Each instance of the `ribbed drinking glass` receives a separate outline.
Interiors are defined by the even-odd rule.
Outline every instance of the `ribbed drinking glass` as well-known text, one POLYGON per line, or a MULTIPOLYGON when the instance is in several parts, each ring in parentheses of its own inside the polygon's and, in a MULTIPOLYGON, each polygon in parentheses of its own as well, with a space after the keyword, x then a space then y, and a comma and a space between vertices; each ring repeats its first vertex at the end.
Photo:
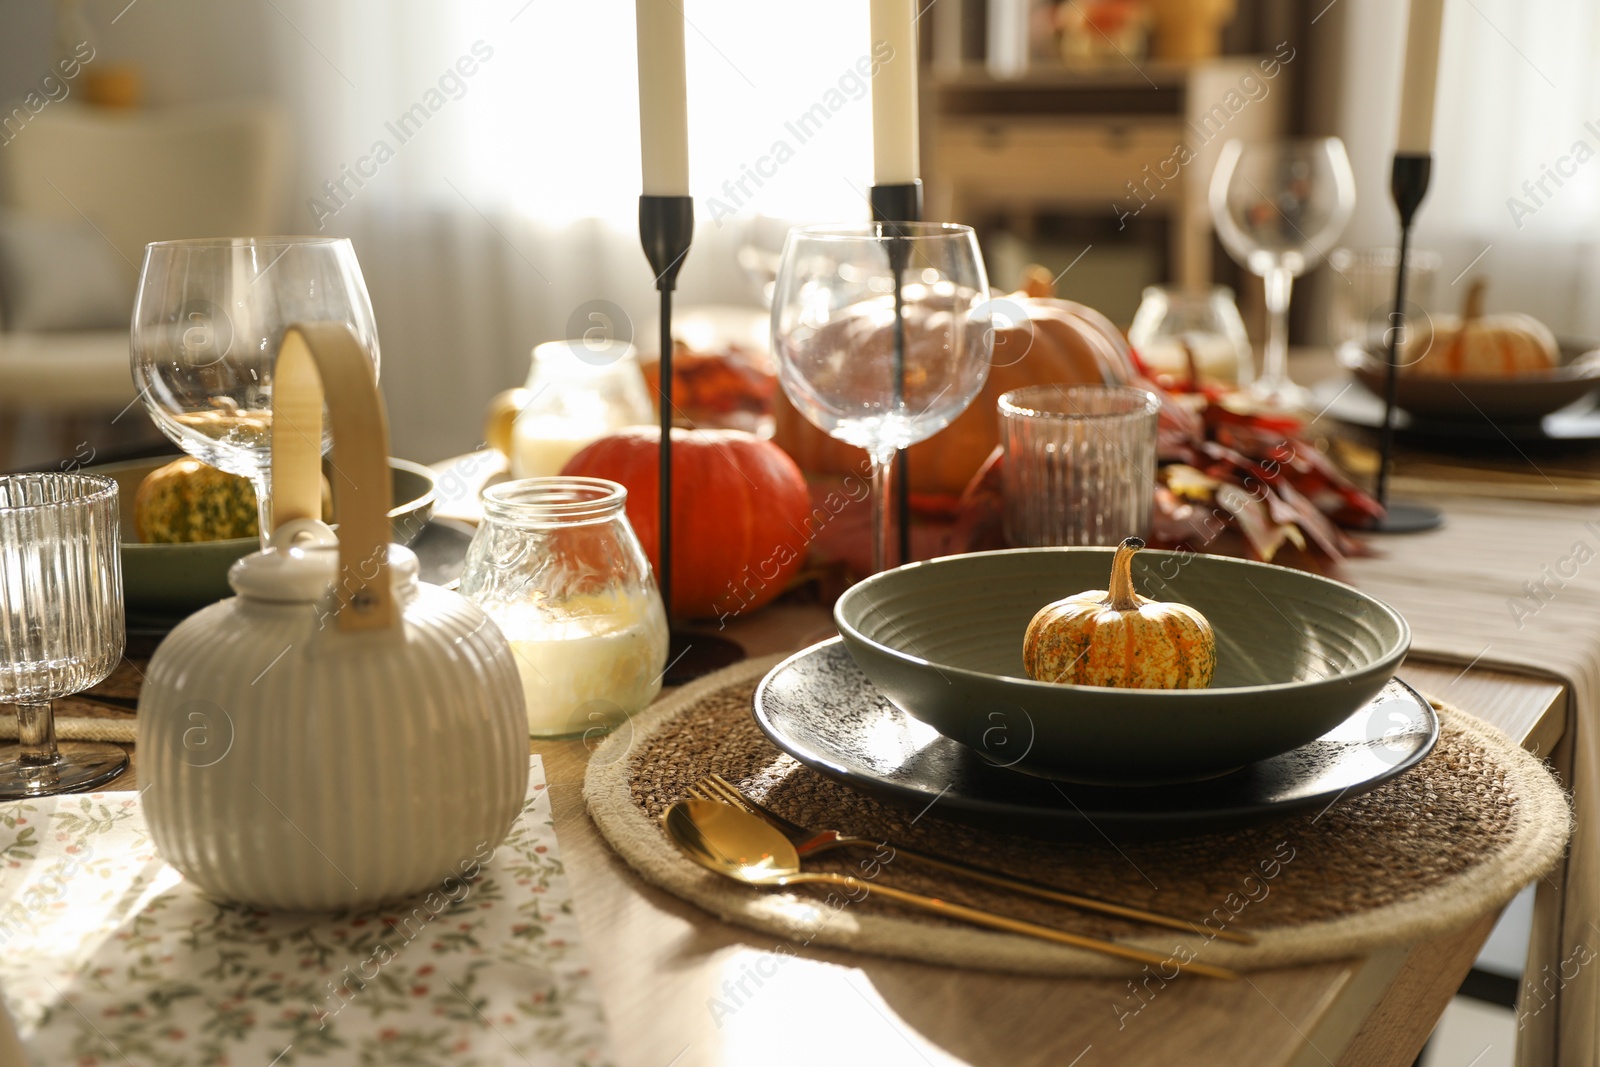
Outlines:
POLYGON ((42 473, 0 477, 0 703, 16 704, 19 744, 0 751, 0 799, 40 796, 91 788, 112 780, 127 767, 127 753, 113 745, 56 741, 51 701, 87 689, 107 677, 122 658, 125 636, 119 549, 118 490, 112 479, 79 473, 42 473))
POLYGON ((1017 547, 1119 544, 1127 536, 1148 536, 1155 480, 1158 398, 1146 390, 1125 387, 1041 385, 1006 392, 999 399, 1005 454, 1002 468, 1005 503, 1004 526, 1008 543, 1017 547))

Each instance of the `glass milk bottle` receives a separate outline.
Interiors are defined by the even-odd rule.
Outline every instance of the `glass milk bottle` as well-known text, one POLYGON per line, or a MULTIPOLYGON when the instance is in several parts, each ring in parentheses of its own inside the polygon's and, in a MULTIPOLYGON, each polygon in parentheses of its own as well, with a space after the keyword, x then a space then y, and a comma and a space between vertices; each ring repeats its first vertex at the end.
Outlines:
POLYGON ((483 494, 483 518, 469 549, 459 591, 485 612, 509 640, 525 693, 530 737, 543 738, 591 736, 614 727, 650 703, 660 689, 667 656, 668 630, 663 604, 644 552, 624 512, 626 489, 613 481, 582 477, 547 477, 512 481, 490 487, 483 494))
POLYGON ((527 478, 558 475, 567 461, 586 445, 621 428, 654 421, 649 391, 632 344, 620 341, 575 339, 543 343, 535 347, 526 388, 531 396, 513 423, 510 456, 512 477, 527 478))

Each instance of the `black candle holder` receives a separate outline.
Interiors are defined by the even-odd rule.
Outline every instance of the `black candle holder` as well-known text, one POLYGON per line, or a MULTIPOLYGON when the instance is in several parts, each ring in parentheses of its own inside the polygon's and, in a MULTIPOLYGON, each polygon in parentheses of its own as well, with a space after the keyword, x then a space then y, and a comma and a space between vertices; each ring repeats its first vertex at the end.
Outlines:
MULTIPOLYGON (((692 196, 641 195, 639 217, 641 242, 655 277, 655 285, 660 295, 659 360, 657 390, 660 434, 658 480, 658 548, 657 583, 670 621, 672 606, 673 453, 671 432, 675 407, 672 400, 673 369, 672 300, 679 271, 692 243, 694 224, 692 196)), ((684 631, 674 626, 670 632, 668 662, 664 674, 665 685, 678 685, 745 657, 741 646, 714 635, 684 631)))
POLYGON ((1437 529, 1443 522, 1442 513, 1428 505, 1412 503, 1391 503, 1388 499, 1388 481, 1394 442, 1394 428, 1398 396, 1399 345, 1405 329, 1405 299, 1412 224, 1417 210, 1427 191, 1431 173, 1431 154, 1396 153, 1392 167, 1391 193, 1399 215, 1401 231, 1395 288, 1394 310, 1386 332, 1385 405, 1380 440, 1380 457, 1375 496, 1386 513, 1367 527, 1371 532, 1392 533, 1413 533, 1437 529))
MULTIPOLYGON (((874 222, 885 224, 885 232, 892 234, 892 223, 922 221, 922 183, 916 180, 908 183, 879 184, 871 187, 869 198, 874 222)), ((902 289, 903 273, 909 260, 909 241, 899 240, 890 242, 889 255, 894 277, 894 398, 897 405, 904 400, 905 336, 902 289)), ((893 477, 899 563, 911 562, 910 533, 910 476, 907 449, 897 451, 893 477)))

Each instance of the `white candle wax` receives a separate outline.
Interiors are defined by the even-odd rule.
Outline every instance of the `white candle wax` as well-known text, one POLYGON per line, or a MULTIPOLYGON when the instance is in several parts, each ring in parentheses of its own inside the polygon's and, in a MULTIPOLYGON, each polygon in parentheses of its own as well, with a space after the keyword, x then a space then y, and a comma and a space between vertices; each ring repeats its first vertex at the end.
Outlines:
POLYGON ((1189 358, 1183 347, 1186 340, 1193 355, 1203 383, 1236 384, 1238 379, 1239 354, 1233 342, 1224 336, 1205 334, 1182 337, 1166 337, 1148 341, 1138 347, 1139 356, 1151 370, 1176 376, 1184 380, 1189 378, 1189 358))
POLYGON ((648 195, 689 196, 689 167, 684 19, 677 0, 636 0, 636 27, 643 194, 648 195))
POLYGON ((530 418, 520 418, 514 423, 510 461, 513 478, 558 476, 565 465, 577 452, 614 428, 607 423, 549 415, 537 415, 530 418))
POLYGON ((909 184, 919 178, 919 156, 917 86, 918 59, 913 19, 915 0, 870 0, 871 58, 879 66, 871 82, 875 185, 909 184))
POLYGON ((588 603, 568 602, 562 609, 599 612, 556 619, 534 606, 497 613, 493 618, 510 643, 523 685, 530 737, 573 736, 603 725, 616 726, 620 715, 630 715, 647 706, 660 690, 668 642, 667 621, 658 603, 638 599, 588 603))
POLYGON ((1411 0, 1401 90, 1397 153, 1425 155, 1430 153, 1444 0, 1411 0))

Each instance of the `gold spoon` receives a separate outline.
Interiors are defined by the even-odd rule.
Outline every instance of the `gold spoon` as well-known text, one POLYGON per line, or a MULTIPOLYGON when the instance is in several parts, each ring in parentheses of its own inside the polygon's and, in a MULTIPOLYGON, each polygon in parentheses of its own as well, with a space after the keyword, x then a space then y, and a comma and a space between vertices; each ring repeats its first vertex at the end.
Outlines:
POLYGON ((1175 957, 1060 930, 837 873, 801 871, 797 850, 783 834, 757 817, 723 802, 692 799, 673 803, 661 816, 666 833, 690 859, 710 870, 734 880, 762 887, 779 887, 801 884, 826 884, 878 893, 889 899, 950 918, 1159 967, 1178 966, 1200 975, 1233 980, 1240 976, 1227 969, 1197 962, 1182 963, 1175 957))

